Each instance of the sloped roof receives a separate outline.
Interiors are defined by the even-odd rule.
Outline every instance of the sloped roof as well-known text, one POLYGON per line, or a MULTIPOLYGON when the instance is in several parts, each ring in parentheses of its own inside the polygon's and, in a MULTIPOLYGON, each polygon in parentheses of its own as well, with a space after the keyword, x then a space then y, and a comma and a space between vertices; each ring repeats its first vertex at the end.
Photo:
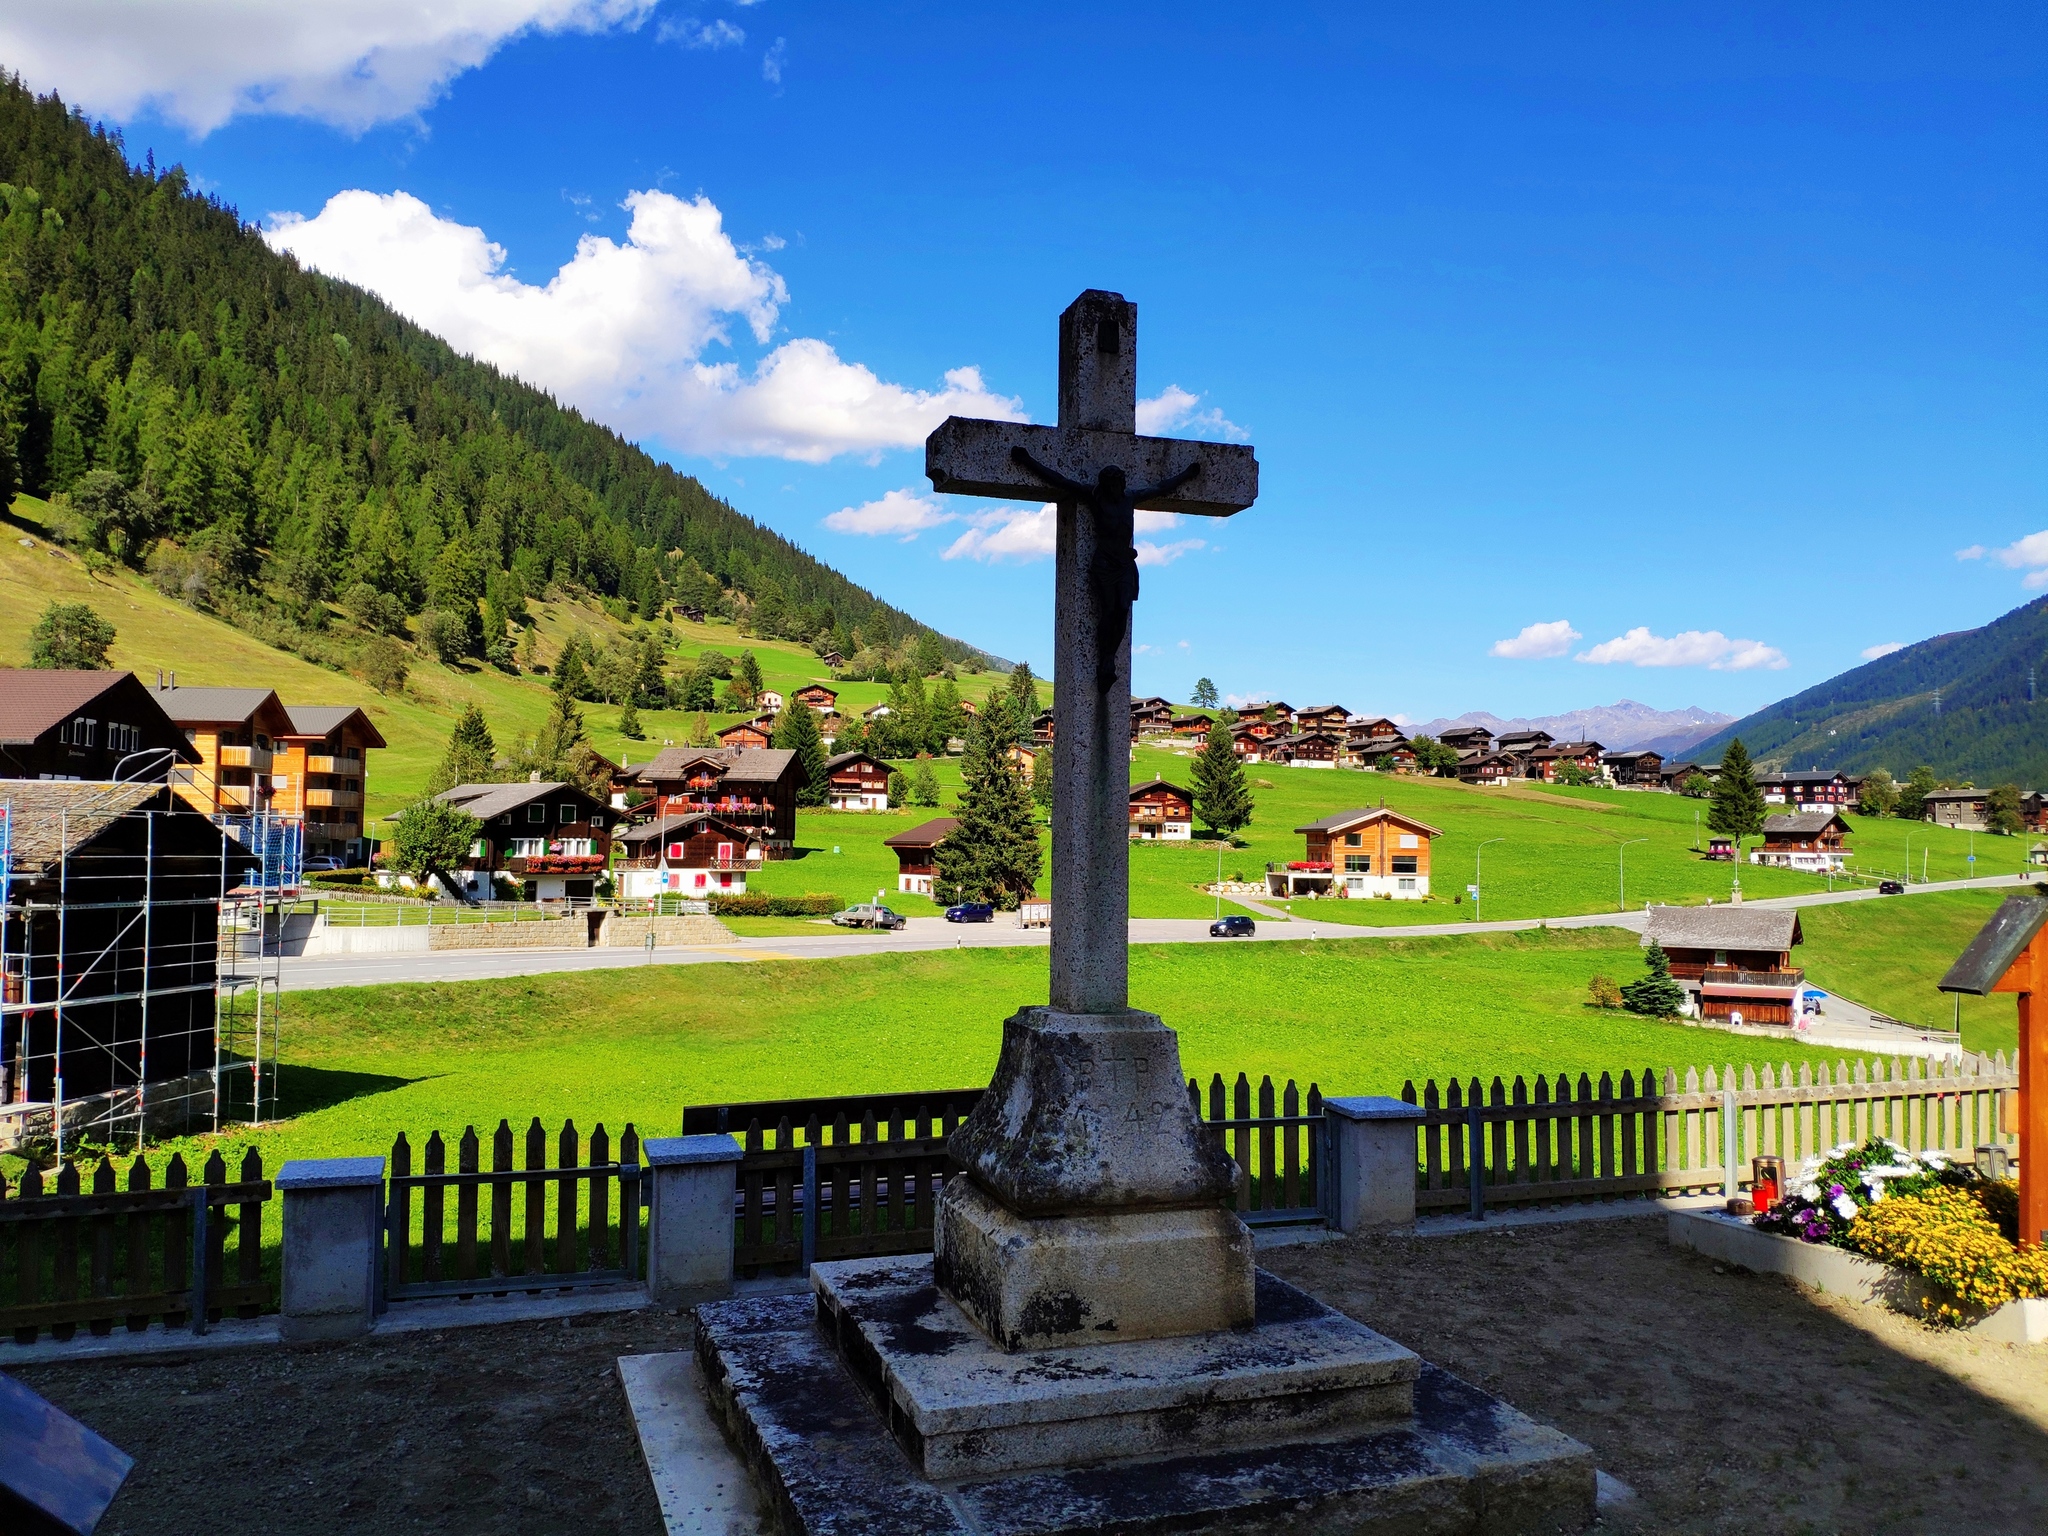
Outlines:
POLYGON ((692 764, 705 760, 724 766, 727 755, 726 749, 688 746, 669 746, 663 748, 651 759, 633 772, 640 782, 649 783, 664 780, 682 779, 692 764))
POLYGON ((27 745, 131 676, 128 672, 113 671, 86 671, 24 668, 0 670, 0 743, 27 745))
POLYGON ((1297 834, 1342 831, 1373 821, 1384 819, 1412 828, 1431 837, 1443 835, 1441 830, 1414 817, 1383 807, 1369 807, 1338 812, 1294 829, 1297 834))
POLYGON ((857 760, 865 760, 873 762, 882 767, 887 768, 889 764, 870 753, 860 750, 854 750, 836 754, 827 758, 824 765, 828 773, 857 760))
POLYGON ((1142 794, 1155 790, 1165 790, 1191 800, 1191 796, 1189 791, 1162 778, 1155 778, 1149 781, 1131 786, 1128 797, 1134 801, 1142 794))
POLYGON ((758 748, 732 750, 727 753, 728 767, 721 784, 749 783, 771 783, 778 782, 796 760, 796 752, 786 749, 758 748))
POLYGON ((181 725, 248 720, 268 703, 282 712, 284 708, 273 690, 263 688, 181 687, 155 689, 154 697, 169 716, 181 725))
POLYGON ((958 826, 959 820, 953 817, 934 818, 885 840, 884 846, 900 849, 919 849, 932 847, 958 826))
MULTIPOLYGON (((571 795, 593 805, 602 804, 576 786, 562 781, 518 781, 510 783, 464 784, 452 787, 433 797, 438 801, 451 804, 482 821, 516 810, 536 800, 564 794, 571 795)), ((400 813, 395 813, 385 819, 396 821, 400 813)))
POLYGON ((1799 836, 1819 833, 1839 821, 1844 830, 1849 830, 1848 822, 1837 813, 1830 811, 1814 811, 1794 814, 1772 815, 1766 818, 1763 831, 1766 836, 1777 835, 1799 836))
POLYGON ((752 834, 713 812, 675 812, 619 833, 620 840, 630 844, 665 839, 672 834, 687 830, 700 824, 709 824, 732 834, 735 840, 745 842, 752 834))
POLYGON ((365 745, 384 748, 387 744, 362 708, 349 705, 333 706, 285 705, 294 736, 325 737, 355 719, 369 739, 365 745))
POLYGON ((245 869, 260 862, 204 817, 170 794, 161 783, 96 783, 62 780, 0 780, 0 804, 8 805, 12 824, 10 865, 16 876, 42 874, 55 868, 63 857, 88 845, 128 813, 154 808, 190 821, 184 825, 204 829, 227 842, 231 870, 245 869))
POLYGON ((1720 950, 1786 950, 1804 941, 1796 910, 1729 905, 1713 907, 1654 907, 1650 913, 1643 944, 1654 940, 1665 948, 1720 950))

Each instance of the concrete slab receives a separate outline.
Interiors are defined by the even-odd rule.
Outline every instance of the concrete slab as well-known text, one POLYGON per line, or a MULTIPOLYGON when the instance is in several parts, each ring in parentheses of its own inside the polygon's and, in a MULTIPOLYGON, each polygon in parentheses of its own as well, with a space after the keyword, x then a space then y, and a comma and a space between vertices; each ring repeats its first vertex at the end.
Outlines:
POLYGON ((697 1349, 713 1411, 738 1447, 786 1536, 1059 1536, 1108 1530, 1123 1536, 1235 1532, 1495 1533, 1581 1530, 1594 1519, 1596 1478, 1590 1450, 1426 1362, 1419 1367, 1413 1419, 1354 1437, 1245 1450, 1214 1451, 950 1482, 934 1482, 918 1475, 797 1297, 727 1302, 700 1310, 697 1349))
POLYGON ((694 1357, 685 1351, 622 1357, 616 1363, 668 1536, 757 1536, 768 1529, 762 1505, 744 1466, 730 1448, 709 1411, 694 1357))
POLYGON ((1409 1417, 1420 1360, 1414 1353, 1261 1270, 1257 1275, 1257 1327, 1162 1339, 1101 1343, 1013 1353, 1000 1351, 934 1283, 930 1260, 893 1258, 816 1265, 817 1321, 920 1473, 937 1481, 1055 1466, 1070 1467, 1172 1452, 1279 1443, 1350 1433, 1409 1417))

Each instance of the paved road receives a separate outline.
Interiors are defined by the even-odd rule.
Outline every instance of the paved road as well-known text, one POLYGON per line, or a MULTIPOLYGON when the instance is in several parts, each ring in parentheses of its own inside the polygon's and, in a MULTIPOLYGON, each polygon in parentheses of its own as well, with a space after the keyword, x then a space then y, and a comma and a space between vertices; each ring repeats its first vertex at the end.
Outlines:
MULTIPOLYGON (((1046 946, 1050 940, 1046 929, 1020 930, 1001 921, 990 925, 955 925, 938 918, 915 918, 895 934, 822 930, 816 935, 740 938, 721 945, 658 948, 651 953, 635 949, 490 950, 332 956, 283 960, 283 988, 298 990, 404 982, 451 981, 641 966, 746 962, 773 959, 819 959, 962 948, 1046 946)), ((1647 916, 1640 911, 1503 921, 1369 927, 1316 921, 1297 914, 1291 921, 1261 923, 1253 942, 1444 936, 1554 928, 1617 927, 1640 932, 1647 916)), ((1131 919, 1129 939, 1134 944, 1245 942, 1210 938, 1207 919, 1131 919)), ((1868 888, 1755 901, 1759 907, 1802 907, 1881 898, 1868 888)), ((2025 882, 2010 876, 1909 887, 1909 896, 1976 887, 2013 887, 2025 882)))

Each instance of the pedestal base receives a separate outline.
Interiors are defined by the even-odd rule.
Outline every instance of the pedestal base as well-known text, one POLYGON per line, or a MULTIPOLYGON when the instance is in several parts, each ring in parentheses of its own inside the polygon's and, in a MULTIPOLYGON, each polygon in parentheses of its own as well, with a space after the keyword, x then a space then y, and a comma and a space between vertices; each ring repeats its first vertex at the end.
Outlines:
POLYGON ((1203 1334, 1249 1326, 1254 1319, 1253 1246, 1249 1231, 1226 1209, 1130 1210, 1033 1219, 1008 1210, 967 1179, 948 1180, 936 1214, 934 1270, 939 1287, 1002 1349, 1013 1351, 1203 1334))
POLYGON ((840 1265, 818 1304, 803 1296, 727 1302, 700 1309, 696 1346, 710 1401, 787 1536, 1057 1536, 1111 1530, 1127 1536, 1203 1533, 1544 1533, 1584 1528, 1594 1518, 1595 1474, 1590 1451, 1268 1276, 1260 1276, 1261 1326, 1205 1340, 999 1355, 975 1334, 932 1288, 919 1260, 840 1265), (917 1430, 929 1459, 942 1439, 947 1466, 968 1468, 988 1445, 1049 1444, 1056 1423, 1072 1457, 1038 1470, 928 1477, 904 1451, 905 1432, 917 1430), (1166 1453, 1103 1462, 1087 1431, 1097 1425, 1105 1441, 1155 1414, 1146 1442, 1166 1453), (1322 1331, 1338 1354, 1348 1333, 1359 1356, 1345 1367, 1303 1356, 1300 1345, 1322 1331), (1318 1408, 1316 1384, 1350 1380, 1355 1420, 1318 1408), (1180 1390, 1141 1352, 1180 1351, 1191 1390, 1180 1390), (1259 1443, 1215 1447, 1205 1439, 1236 1416, 1259 1443), (819 1323, 821 1313, 852 1354, 873 1350, 869 1364, 848 1363, 819 1323), (1303 1407, 1293 1434, 1271 1406, 1292 1397, 1303 1407), (1412 1390, 1413 1415, 1386 1419, 1393 1395, 1412 1390), (876 1381, 892 1382, 885 1416, 869 1393, 876 1381), (1106 1410, 1093 1419, 1057 1417, 1083 1405, 1106 1410))

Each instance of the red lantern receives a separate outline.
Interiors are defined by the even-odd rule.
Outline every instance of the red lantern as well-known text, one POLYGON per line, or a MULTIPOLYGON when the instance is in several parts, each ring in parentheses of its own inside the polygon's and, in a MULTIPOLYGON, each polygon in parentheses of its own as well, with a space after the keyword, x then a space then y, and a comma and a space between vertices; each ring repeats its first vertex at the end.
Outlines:
POLYGON ((1780 1200, 1784 1173, 1782 1158, 1774 1155, 1762 1155, 1752 1159, 1751 1197, 1755 1209, 1759 1214, 1769 1211, 1780 1200))

